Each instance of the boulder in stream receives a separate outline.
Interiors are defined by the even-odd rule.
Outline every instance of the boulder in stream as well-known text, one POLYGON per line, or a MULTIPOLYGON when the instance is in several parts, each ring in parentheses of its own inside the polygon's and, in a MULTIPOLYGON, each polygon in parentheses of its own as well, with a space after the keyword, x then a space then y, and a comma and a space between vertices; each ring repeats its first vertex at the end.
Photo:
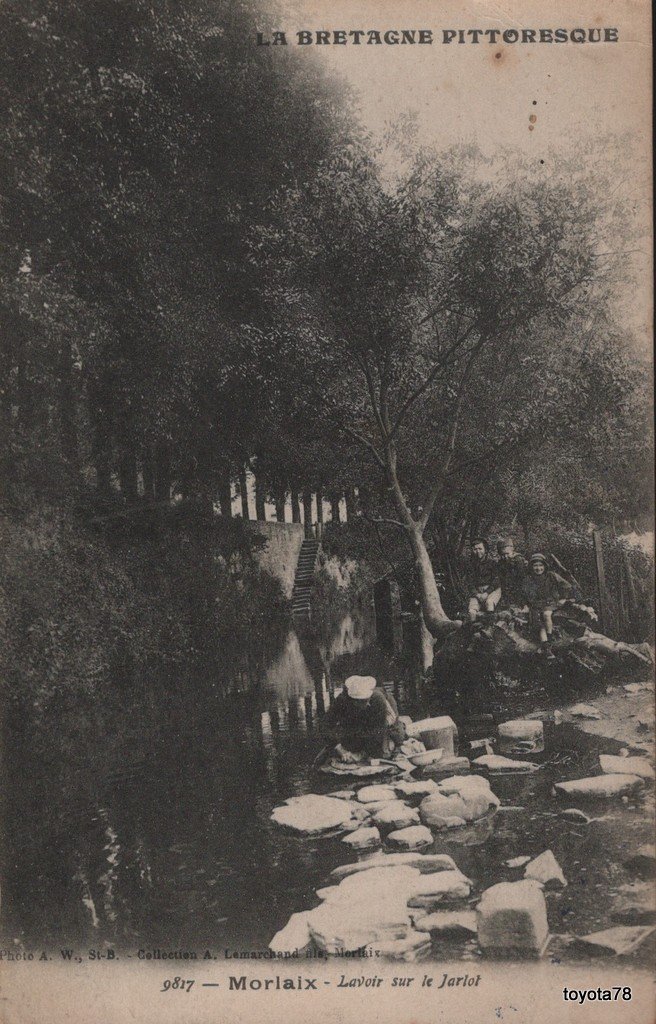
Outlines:
POLYGON ((391 831, 404 828, 420 823, 419 812, 415 809, 409 807, 401 801, 397 800, 384 805, 372 816, 372 822, 378 827, 386 831, 391 831))
POLYGON ((309 929, 313 940, 320 949, 329 954, 339 954, 343 951, 352 951, 367 945, 407 938, 410 928, 410 919, 407 901, 422 876, 418 870, 409 866, 399 865, 388 868, 374 868, 345 877, 323 903, 308 914, 309 929))
POLYGON ((444 756, 436 762, 421 767, 421 773, 423 777, 443 777, 458 773, 463 774, 469 772, 470 768, 470 762, 468 758, 464 756, 452 757, 444 757, 444 756))
POLYGON ((386 841, 392 847, 401 850, 406 850, 410 851, 419 849, 433 844, 433 836, 430 830, 422 825, 415 825, 389 833, 386 841))
POLYGON ((439 829, 453 827, 452 819, 459 819, 463 822, 470 822, 481 818, 499 806, 500 801, 491 790, 486 779, 479 776, 466 776, 462 777, 451 777, 439 783, 437 792, 423 799, 419 809, 422 822, 427 826, 439 829))
POLYGON ((410 780, 402 780, 394 784, 394 789, 398 797, 407 800, 415 799, 420 800, 438 790, 437 783, 432 779, 427 779, 418 781, 410 780))
POLYGON ((408 898, 408 907, 424 907, 431 908, 443 902, 466 899, 470 895, 471 889, 471 882, 458 869, 454 871, 447 871, 424 875, 421 875, 413 881, 408 898))
POLYGON ((342 842, 355 850, 360 851, 379 848, 381 844, 381 838, 379 830, 373 826, 364 826, 349 834, 342 837, 342 842))
POLYGON ((492 957, 539 958, 544 951, 549 937, 545 899, 540 885, 532 879, 509 883, 504 882, 494 885, 484 892, 477 908, 478 937, 479 945, 485 954, 492 957))
POLYGON ((552 851, 547 850, 529 862, 525 869, 524 878, 535 880, 543 884, 546 889, 550 887, 557 888, 567 886, 567 881, 552 851))
POLYGON ((438 911, 415 919, 414 926, 416 930, 439 935, 448 934, 460 934, 464 937, 469 937, 477 934, 477 920, 475 911, 438 911))
POLYGON ((451 717, 445 715, 414 722, 410 730, 410 736, 420 738, 427 750, 442 749, 444 756, 451 757, 457 753, 458 737, 458 730, 451 717))
POLYGON ((518 719, 504 722, 498 725, 499 745, 500 750, 507 753, 516 751, 539 752, 544 749, 544 737, 543 722, 538 719, 518 719))
POLYGON ((292 915, 284 928, 277 932, 269 944, 269 949, 275 953, 290 954, 297 951, 302 952, 308 948, 312 940, 308 921, 310 912, 301 912, 292 915))

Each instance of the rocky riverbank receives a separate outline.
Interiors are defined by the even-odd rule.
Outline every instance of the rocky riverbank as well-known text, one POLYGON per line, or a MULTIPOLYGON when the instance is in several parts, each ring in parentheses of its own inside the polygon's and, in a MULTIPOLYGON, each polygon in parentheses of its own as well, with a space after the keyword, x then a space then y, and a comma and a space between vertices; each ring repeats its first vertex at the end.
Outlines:
MULTIPOLYGON (((315 955, 375 955, 400 960, 492 957, 518 958, 586 959, 595 955, 626 956, 643 963, 651 955, 656 929, 653 832, 654 691, 651 682, 610 686, 598 697, 550 711, 537 709, 518 723, 501 724, 486 737, 467 742, 440 772, 439 761, 379 785, 358 786, 322 798, 339 809, 341 842, 357 859, 336 868, 317 891, 318 906, 300 912, 271 940, 271 949, 290 956, 295 949, 312 949, 315 955), (459 775, 445 774, 457 759, 459 775), (608 899, 594 899, 602 888, 608 899)), ((302 820, 302 802, 322 799, 308 795, 288 802, 302 820)))

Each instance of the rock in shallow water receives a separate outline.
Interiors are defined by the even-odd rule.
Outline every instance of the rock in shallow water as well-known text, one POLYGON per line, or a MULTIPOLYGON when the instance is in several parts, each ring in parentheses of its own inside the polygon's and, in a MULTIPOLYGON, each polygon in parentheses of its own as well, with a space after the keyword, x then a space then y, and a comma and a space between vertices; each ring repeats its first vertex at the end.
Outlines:
POLYGON ((387 959, 398 960, 405 962, 414 962, 431 951, 431 938, 424 932, 417 932, 411 929, 405 938, 389 942, 378 943, 365 947, 365 952, 374 957, 381 956, 387 959))
POLYGON ((542 720, 523 719, 518 720, 511 720, 498 725, 499 744, 502 751, 509 752, 518 749, 538 751, 544 749, 544 733, 542 720))
POLYGON ((473 765, 486 769, 491 772, 499 771, 525 773, 536 770, 536 766, 531 762, 516 760, 499 755, 491 754, 487 754, 477 758, 473 761, 473 765))
POLYGON ((514 868, 518 868, 522 867, 527 864, 531 861, 531 857, 527 855, 521 855, 514 858, 505 861, 504 863, 507 867, 514 868))
POLYGON ((583 824, 589 824, 592 819, 582 811, 576 808, 568 808, 559 812, 559 817, 567 820, 571 820, 583 824))
POLYGON ((275 808, 270 818, 277 824, 306 835, 316 834, 343 826, 351 820, 351 811, 346 801, 327 797, 311 794, 306 796, 294 797, 287 801, 285 805, 275 808))
POLYGON ((489 811, 498 807, 500 802, 489 786, 488 781, 480 776, 450 777, 439 783, 437 792, 426 797, 420 804, 420 817, 424 824, 438 829, 456 826, 452 819, 459 819, 458 823, 474 821, 486 815, 489 811))
POLYGON ((428 873, 457 870, 456 864, 451 857, 445 854, 385 853, 354 864, 342 865, 332 870, 330 877, 332 881, 338 881, 351 875, 377 868, 389 869, 400 866, 413 867, 423 873, 428 873))
POLYGON ((378 948, 383 943, 407 939, 410 932, 410 908, 416 900, 436 901, 463 898, 470 894, 470 883, 460 871, 454 870, 423 874, 417 868, 401 865, 387 868, 376 867, 346 876, 321 905, 308 913, 308 924, 313 939, 320 948, 329 954, 337 954, 342 950, 352 950, 371 944, 378 948))
POLYGON ((632 952, 648 937, 656 931, 656 926, 619 926, 583 936, 575 936, 576 942, 602 954, 626 955, 632 952))
POLYGON ((646 757, 630 756, 626 757, 602 754, 599 754, 599 760, 602 771, 607 774, 629 774, 638 776, 646 780, 654 781, 655 776, 654 769, 646 757))
POLYGON ((467 937, 477 933, 477 920, 475 911, 437 911, 437 912, 424 916, 415 920, 414 924, 415 930, 440 934, 459 933, 467 937))
POLYGON ((498 883, 485 891, 477 908, 478 940, 481 948, 488 956, 529 957, 540 957, 546 946, 549 934, 548 929, 545 898, 539 884, 531 879, 512 883, 498 883))
POLYGON ((462 774, 468 772, 470 768, 470 762, 468 758, 463 756, 443 757, 436 763, 422 766, 421 773, 423 777, 433 776, 442 777, 454 773, 462 774))
POLYGON ((447 871, 423 875, 412 884, 412 890, 408 900, 408 905, 412 906, 423 905, 420 901, 424 899, 443 900, 457 900, 467 898, 471 891, 471 882, 457 869, 453 871, 447 871))
POLYGON ((525 878, 535 880, 543 884, 545 888, 552 887, 556 888, 567 886, 567 881, 552 851, 548 849, 534 859, 530 861, 526 867, 524 874, 525 878))
POLYGON ((387 842, 390 846, 400 850, 416 850, 429 845, 433 844, 433 836, 430 830, 424 826, 420 825, 416 825, 391 832, 387 837, 387 842))
POLYGON ((644 780, 636 775, 624 774, 610 774, 557 783, 553 786, 558 795, 565 795, 569 797, 588 798, 610 798, 620 796, 644 787, 644 780))
POLYGON ((378 848, 381 844, 381 839, 379 830, 373 826, 359 827, 356 831, 342 837, 342 842, 355 850, 359 851, 378 848))
POLYGON ((656 850, 653 845, 644 844, 629 858, 624 863, 628 869, 643 877, 653 878, 656 874, 656 850))
POLYGON ((378 827, 387 831, 405 828, 415 824, 420 824, 419 812, 415 809, 409 807, 401 801, 394 801, 381 807, 372 817, 373 823, 378 827))
POLYGON ((292 953, 297 950, 301 951, 308 947, 311 941, 311 937, 308 920, 310 912, 300 912, 292 915, 284 928, 277 932, 269 944, 269 949, 276 953, 292 953))
POLYGON ((579 717, 588 719, 599 720, 603 717, 598 710, 592 705, 583 703, 579 703, 568 709, 570 714, 575 717, 579 717))
POLYGON ((396 799, 396 795, 394 790, 391 786, 377 785, 372 785, 361 788, 357 793, 357 798, 360 803, 371 803, 392 801, 396 799))
POLYGON ((438 790, 437 783, 431 779, 420 781, 400 781, 394 785, 394 789, 398 797, 403 798, 415 798, 420 799, 438 790))
POLYGON ((445 757, 452 757, 456 754, 458 739, 458 729, 450 716, 439 716, 433 718, 421 720, 414 723, 409 731, 410 736, 419 738, 424 744, 427 750, 442 749, 445 757))

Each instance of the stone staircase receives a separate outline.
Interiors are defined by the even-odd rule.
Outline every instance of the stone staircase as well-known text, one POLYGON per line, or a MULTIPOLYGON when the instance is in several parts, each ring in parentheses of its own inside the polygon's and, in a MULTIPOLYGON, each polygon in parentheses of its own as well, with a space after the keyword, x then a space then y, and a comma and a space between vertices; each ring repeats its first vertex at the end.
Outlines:
POLYGON ((319 546, 319 542, 314 539, 304 539, 299 554, 292 597, 292 612, 295 619, 308 619, 310 612, 310 603, 315 565, 319 546))

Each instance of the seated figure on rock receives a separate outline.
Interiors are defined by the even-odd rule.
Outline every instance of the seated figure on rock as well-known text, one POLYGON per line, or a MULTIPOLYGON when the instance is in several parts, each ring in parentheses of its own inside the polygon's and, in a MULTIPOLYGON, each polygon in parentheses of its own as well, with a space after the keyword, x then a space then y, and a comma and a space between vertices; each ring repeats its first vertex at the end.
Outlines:
POLYGON ((557 606, 564 603, 572 594, 573 588, 562 576, 548 569, 546 557, 538 552, 531 556, 529 562, 530 570, 523 583, 524 601, 529 610, 529 621, 531 628, 537 632, 540 641, 549 658, 554 657, 547 645, 553 640, 553 612, 557 606))
POLYGON ((515 552, 513 540, 509 538, 498 540, 497 547, 498 555, 497 570, 501 587, 501 598, 499 606, 505 609, 520 608, 525 605, 525 599, 523 591, 523 586, 528 568, 528 562, 519 553, 515 552))
POLYGON ((469 621, 473 623, 485 612, 490 617, 494 612, 501 597, 501 589, 498 568, 498 563, 490 556, 488 542, 481 538, 474 538, 471 543, 471 555, 468 574, 469 596, 467 613, 469 621))

